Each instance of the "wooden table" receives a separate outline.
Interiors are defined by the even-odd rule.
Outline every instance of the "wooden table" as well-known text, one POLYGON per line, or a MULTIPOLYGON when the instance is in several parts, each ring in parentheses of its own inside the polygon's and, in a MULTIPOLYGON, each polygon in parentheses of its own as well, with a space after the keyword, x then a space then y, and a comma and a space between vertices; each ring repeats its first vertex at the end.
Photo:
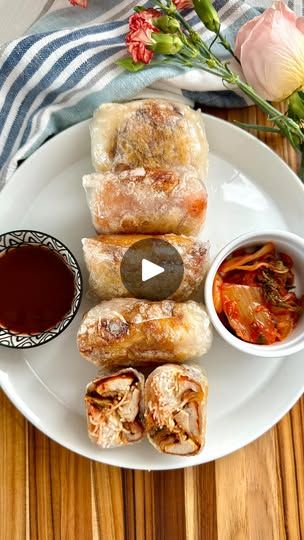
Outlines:
MULTIPOLYGON (((123 470, 103 465, 78 456, 53 442, 28 423, 0 391, 0 540, 61 540, 121 540, 125 539, 152 540, 261 540, 282 539, 299 540, 304 537, 304 402, 303 397, 276 426, 252 444, 222 459, 198 467, 169 472, 147 472, 123 470)), ((281 138, 271 134, 263 134, 262 139, 273 148, 295 169, 295 155, 281 138)), ((262 114, 253 108, 242 111, 210 111, 222 117, 255 123, 264 121, 262 114)))

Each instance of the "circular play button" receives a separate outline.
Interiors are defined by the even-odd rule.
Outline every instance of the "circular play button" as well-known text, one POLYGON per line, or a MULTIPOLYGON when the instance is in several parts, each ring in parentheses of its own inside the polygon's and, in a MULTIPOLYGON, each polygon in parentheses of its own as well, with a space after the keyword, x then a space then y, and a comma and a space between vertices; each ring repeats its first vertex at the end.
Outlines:
POLYGON ((182 281, 184 272, 183 261, 179 253, 169 242, 156 238, 152 237, 135 242, 126 252, 123 257, 120 268, 121 278, 126 289, 134 296, 138 298, 143 298, 151 300, 162 300, 171 296, 179 287, 182 281))

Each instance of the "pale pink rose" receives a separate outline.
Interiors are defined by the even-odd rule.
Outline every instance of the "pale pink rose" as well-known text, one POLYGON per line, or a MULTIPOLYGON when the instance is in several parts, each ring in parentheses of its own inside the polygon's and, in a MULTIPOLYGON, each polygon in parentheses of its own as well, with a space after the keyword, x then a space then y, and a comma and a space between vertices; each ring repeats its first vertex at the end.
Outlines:
POLYGON ((192 0, 173 0, 173 2, 179 11, 180 10, 190 8, 194 7, 193 6, 193 4, 192 0))
POLYGON ((239 31, 236 40, 235 54, 240 60, 244 75, 248 83, 265 99, 276 102, 284 100, 294 92, 304 87, 304 17, 299 17, 285 5, 283 1, 277 0, 270 8, 266 9, 264 13, 247 22, 239 31))
POLYGON ((297 27, 303 34, 304 32, 304 17, 299 17, 296 22, 297 27))

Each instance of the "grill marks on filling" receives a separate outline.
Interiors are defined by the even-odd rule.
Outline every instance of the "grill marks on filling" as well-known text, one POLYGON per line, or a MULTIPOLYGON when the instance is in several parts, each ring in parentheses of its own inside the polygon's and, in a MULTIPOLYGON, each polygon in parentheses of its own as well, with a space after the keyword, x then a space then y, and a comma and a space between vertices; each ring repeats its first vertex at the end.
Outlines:
POLYGON ((189 153, 188 149, 191 144, 188 132, 186 121, 183 115, 176 106, 170 104, 160 107, 154 102, 147 102, 144 106, 131 113, 126 122, 117 131, 113 146, 110 152, 111 156, 114 160, 116 170, 123 170, 126 168, 132 168, 140 166, 145 166, 151 168, 161 168, 169 163, 172 165, 177 164, 189 164, 189 153))

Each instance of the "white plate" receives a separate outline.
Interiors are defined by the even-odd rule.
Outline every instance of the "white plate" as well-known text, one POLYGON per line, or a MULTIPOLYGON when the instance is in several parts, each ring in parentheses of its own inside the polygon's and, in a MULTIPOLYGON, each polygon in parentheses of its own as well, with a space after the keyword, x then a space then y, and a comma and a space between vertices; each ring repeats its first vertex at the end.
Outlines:
MULTIPOLYGON (((5 392, 22 413, 38 428, 62 445, 87 457, 110 464, 138 469, 167 469, 184 467, 209 461, 240 448, 260 435, 282 417, 300 396, 303 390, 304 372, 303 353, 280 359, 252 357, 233 350, 216 335, 212 349, 201 361, 208 373, 210 389, 206 448, 198 456, 187 458, 160 455, 146 442, 130 447, 113 450, 101 450, 91 444, 87 437, 83 403, 84 386, 96 375, 96 368, 79 356, 74 339, 81 316, 88 306, 84 299, 77 317, 65 332, 49 344, 30 350, 0 350, 0 381, 5 392)), ((210 148, 210 168, 207 185, 209 196, 207 223, 202 236, 211 240, 213 257, 221 247, 235 236, 249 231, 275 228, 286 229, 301 235, 304 229, 304 189, 297 177, 272 151, 252 136, 229 124, 213 117, 204 116, 210 148)), ((80 238, 93 233, 81 183, 81 176, 92 169, 90 161, 88 122, 84 122, 65 131, 45 144, 21 166, 0 196, 0 232, 23 228, 46 231, 63 241, 74 253, 81 265, 85 283, 87 279, 82 258, 80 238)))

